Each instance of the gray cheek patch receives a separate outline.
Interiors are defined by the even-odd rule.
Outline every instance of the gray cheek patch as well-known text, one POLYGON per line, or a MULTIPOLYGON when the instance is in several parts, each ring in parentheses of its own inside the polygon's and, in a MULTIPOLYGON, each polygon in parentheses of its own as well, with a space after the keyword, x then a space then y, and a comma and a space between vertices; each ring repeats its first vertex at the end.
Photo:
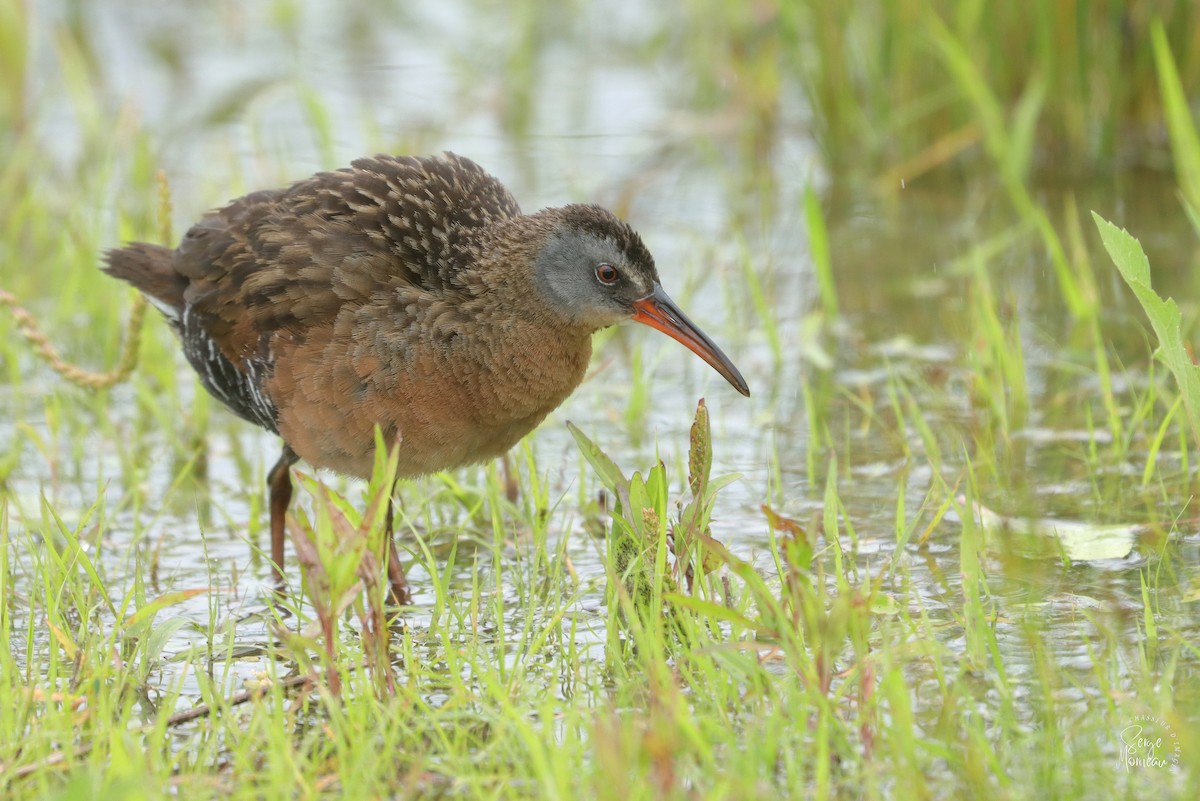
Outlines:
MULTIPOLYGON (((557 311, 569 318, 609 325, 616 321, 614 315, 626 316, 621 301, 628 293, 631 286, 627 283, 623 291, 602 286, 595 277, 595 266, 607 262, 621 271, 623 279, 640 292, 642 282, 630 267, 615 242, 586 233, 567 230, 556 232, 549 237, 538 258, 536 265, 538 286, 556 306, 557 311)), ((642 294, 649 294, 647 289, 642 294)))

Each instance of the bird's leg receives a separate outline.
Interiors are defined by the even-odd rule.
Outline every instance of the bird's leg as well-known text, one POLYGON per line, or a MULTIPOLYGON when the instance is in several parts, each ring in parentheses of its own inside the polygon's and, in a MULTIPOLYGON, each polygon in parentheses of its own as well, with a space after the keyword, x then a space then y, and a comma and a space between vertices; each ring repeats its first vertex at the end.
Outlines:
POLYGON ((268 474, 271 544, 272 571, 277 591, 282 592, 285 586, 283 570, 285 533, 285 516, 292 496, 293 490, 290 474, 290 468, 299 458, 290 447, 285 445, 278 460, 268 474))
POLYGON ((510 454, 506 452, 501 458, 503 467, 505 486, 505 494, 508 501, 514 504, 520 499, 520 492, 519 483, 513 467, 510 454))
POLYGON ((397 605, 408 605, 412 602, 407 583, 405 574, 393 533, 394 517, 394 491, 389 497, 387 506, 385 536, 388 544, 387 570, 391 586, 392 600, 397 605))

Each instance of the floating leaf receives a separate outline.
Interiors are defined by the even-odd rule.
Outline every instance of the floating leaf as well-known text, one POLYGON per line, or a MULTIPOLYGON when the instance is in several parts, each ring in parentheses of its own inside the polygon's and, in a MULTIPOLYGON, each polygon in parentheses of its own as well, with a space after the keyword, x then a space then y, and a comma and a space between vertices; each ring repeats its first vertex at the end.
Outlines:
MULTIPOLYGON (((973 502, 971 506, 976 522, 987 535, 1008 532, 1026 533, 1057 540, 1068 558, 1074 561, 1090 561, 1125 558, 1131 552, 1138 536, 1149 530, 1149 526, 1136 524, 1120 525, 1108 525, 1079 521, 1044 518, 1011 517, 1002 515, 989 509, 978 502, 973 502)), ((960 497, 960 502, 964 502, 966 498, 960 497)))

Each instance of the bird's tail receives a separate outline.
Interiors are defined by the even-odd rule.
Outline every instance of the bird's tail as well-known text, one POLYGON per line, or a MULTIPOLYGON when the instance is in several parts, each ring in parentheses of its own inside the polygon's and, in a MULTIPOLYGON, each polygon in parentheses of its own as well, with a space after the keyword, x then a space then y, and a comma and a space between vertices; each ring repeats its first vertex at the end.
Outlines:
POLYGON ((184 291, 187 286, 187 280, 172 268, 172 250, 162 246, 145 243, 132 243, 124 247, 108 250, 104 256, 106 265, 103 269, 108 274, 132 284, 168 316, 178 318, 184 306, 184 291))

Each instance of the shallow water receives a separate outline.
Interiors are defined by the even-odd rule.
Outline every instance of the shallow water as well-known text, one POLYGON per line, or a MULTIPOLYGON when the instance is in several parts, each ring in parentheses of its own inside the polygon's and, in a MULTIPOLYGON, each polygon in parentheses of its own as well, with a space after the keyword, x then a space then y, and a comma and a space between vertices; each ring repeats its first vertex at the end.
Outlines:
MULTIPOLYGON (((637 36, 620 44, 589 37, 587 20, 548 20, 529 87, 514 89, 511 44, 496 34, 496 9, 469 3, 415 3, 382 19, 331 16, 332 4, 299 3, 281 28, 261 7, 169 8, 113 1, 74 5, 38 4, 35 45, 45 50, 37 101, 52 159, 68 166, 84 149, 79 118, 53 67, 51 30, 77 14, 98 71, 100 115, 129 111, 145 125, 174 190, 176 230, 231 195, 301 177, 371 151, 456 151, 479 161, 507 183, 526 209, 584 199, 616 207, 643 232, 671 293, 737 362, 755 393, 747 401, 679 346, 645 330, 623 330, 602 342, 591 379, 529 440, 539 467, 565 508, 555 526, 584 582, 604 575, 595 544, 582 531, 577 510, 580 461, 563 421, 574 421, 627 469, 682 458, 696 398, 706 397, 714 423, 715 474, 741 473, 718 503, 714 533, 736 553, 770 571, 763 502, 804 522, 819 519, 829 460, 837 458, 839 492, 857 539, 845 543, 864 575, 875 575, 895 557, 898 495, 911 521, 938 475, 954 486, 989 413, 972 394, 971 250, 1019 225, 987 169, 882 195, 869 189, 870 176, 834 180, 822 173, 799 100, 782 110, 765 166, 775 186, 745 190, 747 165, 737 154, 738 120, 690 106, 680 63, 635 59, 637 36), (843 317, 822 327, 801 199, 809 180, 822 187, 843 317), (896 386, 906 387, 941 450, 935 461, 915 428, 897 420, 892 407, 896 386), (756 315, 740 264, 747 258, 763 288, 781 349, 773 353, 768 326, 756 315), (653 402, 644 408, 630 403, 631 355, 639 353, 653 402), (330 128, 328 140, 313 131, 322 113, 330 128)), ((999 472, 978 477, 982 502, 1006 513, 1131 523, 1191 515, 1187 500, 1195 480, 1168 443, 1156 458, 1175 484, 1139 490, 1145 442, 1099 476, 1085 472, 1089 443, 1102 435, 1102 397, 1043 250, 1028 229, 986 266, 993 291, 1019 322, 1029 393, 1026 417, 994 451, 999 472)), ((149 453, 141 509, 114 511, 96 553, 114 597, 122 597, 135 549, 158 551, 162 587, 221 587, 170 609, 191 622, 170 640, 160 678, 194 696, 197 686, 178 670, 206 648, 212 611, 248 649, 270 637, 262 592, 269 573, 245 541, 249 521, 263 517, 257 484, 278 453, 275 439, 216 411, 207 450, 207 485, 193 492, 171 492, 178 465, 149 453)), ((1034 669, 1015 631, 1034 623, 1061 630, 1054 659, 1086 676, 1092 668, 1081 609, 1118 631, 1117 642, 1137 642, 1142 603, 1140 577, 1154 550, 1144 545, 1124 559, 1075 565, 1019 552, 986 556, 1004 656, 1015 672, 1034 669)), ((18 403, 6 387, 0 394, 0 441, 22 425, 65 451, 51 465, 30 440, 8 482, 17 552, 36 542, 21 520, 37 520, 42 492, 68 518, 83 513, 101 487, 114 500, 132 476, 109 436, 86 432, 66 446, 36 404, 18 403)), ((1057 225, 1069 197, 1133 230, 1147 248, 1160 292, 1194 297, 1193 241, 1167 176, 1128 174, 1036 190, 1057 225)), ((914 535, 901 558, 905 579, 954 651, 964 647, 953 613, 960 602, 960 522, 952 512, 922 542, 914 535)), ((1101 255, 1093 251, 1120 400, 1130 405, 1147 377, 1143 318, 1101 255)), ((1196 582, 1200 537, 1191 523, 1172 535, 1178 586, 1196 582)), ((1182 596, 1159 596, 1160 614, 1194 642, 1200 631, 1182 596)), ((132 393, 122 388, 111 395, 115 431, 138 429, 132 393)), ((432 599, 428 576, 415 570, 416 628, 427 622, 432 599)), ((20 391, 51 393, 56 382, 31 361, 20 391)), ((603 12, 653 29, 638 3, 603 12)), ((586 618, 604 602, 599 588, 578 605, 586 618)), ((1076 687, 1063 703, 1087 704, 1093 693, 1076 687)), ((147 435, 168 455, 172 430, 147 435)), ((13 554, 18 590, 28 554, 13 554)), ((262 664, 248 657, 235 668, 251 676, 262 664)), ((468 563, 457 579, 470 588, 468 563)))

